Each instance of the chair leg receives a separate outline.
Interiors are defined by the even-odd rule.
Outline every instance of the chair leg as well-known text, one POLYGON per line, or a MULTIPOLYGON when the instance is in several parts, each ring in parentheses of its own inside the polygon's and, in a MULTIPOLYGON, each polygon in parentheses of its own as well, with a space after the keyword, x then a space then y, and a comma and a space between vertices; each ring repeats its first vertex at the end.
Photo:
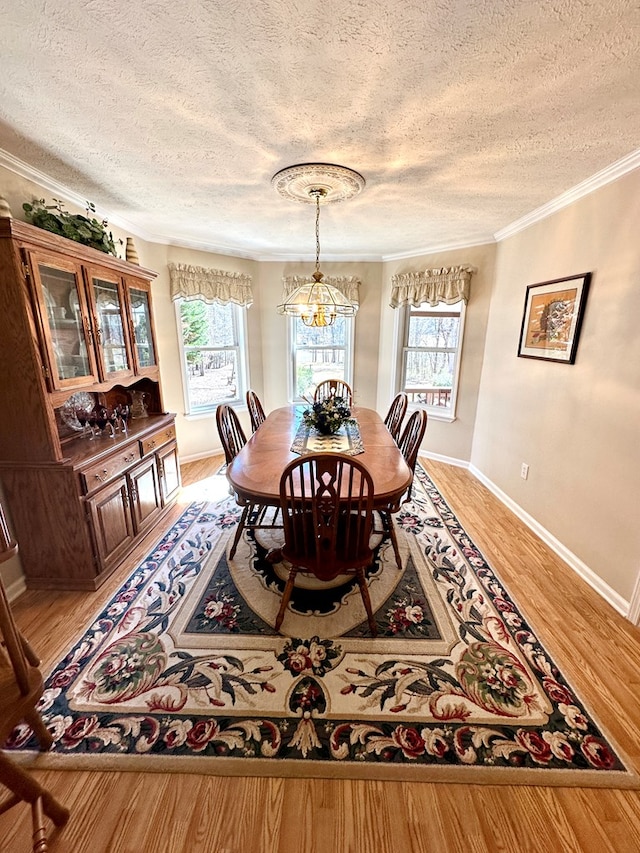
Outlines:
POLYGON ((45 821, 42 804, 42 799, 40 797, 32 803, 32 824, 33 830, 32 837, 33 853, 47 853, 48 849, 45 821))
POLYGON ((229 558, 232 559, 235 555, 242 532, 245 527, 246 522, 251 506, 247 505, 244 508, 237 526, 235 536, 229 554, 229 558))
POLYGON ((367 615, 369 628, 372 636, 377 637, 378 632, 373 615, 371 602, 363 566, 357 569, 357 578, 361 594, 367 615))
POLYGON ((397 541, 396 532, 391 513, 385 511, 381 513, 384 529, 391 541, 398 570, 402 570, 402 565, 398 542, 397 541))
POLYGON ((53 744, 53 738, 47 728, 46 728, 38 711, 34 709, 25 713, 24 717, 25 721, 29 724, 38 739, 40 751, 48 751, 53 744))
POLYGON ((284 616, 292 594, 295 578, 298 572, 298 567, 292 566, 290 571, 282 598, 281 604, 276 619, 275 626, 275 630, 279 632, 284 616))
POLYGON ((30 803, 32 810, 33 832, 33 852, 38 853, 44 853, 47 849, 44 815, 48 817, 58 826, 64 825, 69 817, 70 811, 63 806, 44 788, 24 770, 8 759, 4 753, 0 752, 0 782, 14 794, 5 805, 3 811, 21 801, 30 803))

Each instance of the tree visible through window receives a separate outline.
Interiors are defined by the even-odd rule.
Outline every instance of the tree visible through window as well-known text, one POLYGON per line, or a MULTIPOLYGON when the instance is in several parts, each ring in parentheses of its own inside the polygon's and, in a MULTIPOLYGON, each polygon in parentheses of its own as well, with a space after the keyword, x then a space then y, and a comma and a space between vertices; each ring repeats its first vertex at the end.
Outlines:
POLYGON ((460 302, 453 305, 439 304, 435 306, 424 304, 417 308, 412 306, 407 309, 402 365, 402 388, 408 395, 411 402, 423 404, 442 412, 454 413, 459 356, 461 346, 464 309, 464 303, 460 302))
POLYGON ((292 319, 293 359, 293 394, 295 400, 312 399, 316 386, 326 379, 343 379, 349 383, 351 356, 351 335, 353 319, 339 316, 332 325, 320 328, 305 326, 300 318, 292 319))
POLYGON ((240 402, 244 394, 242 349, 243 309, 233 304, 208 304, 201 300, 179 300, 187 407, 188 412, 195 413, 212 409, 221 403, 240 402))

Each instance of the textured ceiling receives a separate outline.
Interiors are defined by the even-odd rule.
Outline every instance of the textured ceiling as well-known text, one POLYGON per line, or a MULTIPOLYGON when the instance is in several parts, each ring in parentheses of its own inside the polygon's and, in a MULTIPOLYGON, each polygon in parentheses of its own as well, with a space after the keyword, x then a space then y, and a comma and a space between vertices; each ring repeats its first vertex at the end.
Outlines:
POLYGON ((313 208, 281 198, 270 185, 271 175, 286 166, 308 162, 338 163, 361 172, 367 185, 356 199, 324 207, 321 218, 322 257, 352 259, 389 257, 490 240, 502 229, 638 149, 640 145, 640 5, 634 0, 559 0, 535 2, 487 0, 203 0, 63 0, 0 1, 0 149, 47 176, 143 237, 259 258, 312 256, 315 250, 313 208))

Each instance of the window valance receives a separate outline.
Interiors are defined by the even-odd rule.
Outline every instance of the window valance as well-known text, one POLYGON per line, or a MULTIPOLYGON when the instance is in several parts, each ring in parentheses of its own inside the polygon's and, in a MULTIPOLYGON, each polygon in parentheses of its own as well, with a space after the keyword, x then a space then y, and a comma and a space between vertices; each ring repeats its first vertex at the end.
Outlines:
MULTIPOLYGON (((323 284, 328 284, 334 287, 342 293, 349 302, 359 308, 359 287, 361 283, 360 279, 354 276, 329 276, 325 275, 322 280, 323 284)), ((310 274, 309 276, 287 276, 283 277, 283 303, 289 294, 299 286, 313 282, 313 278, 310 274)))
POLYGON ((232 302, 239 305, 248 307, 253 303, 252 284, 252 279, 250 275, 229 272, 192 265, 171 263, 168 265, 170 276, 170 292, 172 300, 183 299, 200 299, 208 303, 218 303, 225 304, 232 302))
POLYGON ((390 303, 391 307, 396 308, 403 305, 412 305, 416 307, 424 303, 434 306, 440 303, 453 304, 462 300, 466 303, 469 297, 470 279, 476 269, 468 265, 462 265, 454 267, 430 269, 419 272, 399 274, 392 276, 392 290, 390 303))

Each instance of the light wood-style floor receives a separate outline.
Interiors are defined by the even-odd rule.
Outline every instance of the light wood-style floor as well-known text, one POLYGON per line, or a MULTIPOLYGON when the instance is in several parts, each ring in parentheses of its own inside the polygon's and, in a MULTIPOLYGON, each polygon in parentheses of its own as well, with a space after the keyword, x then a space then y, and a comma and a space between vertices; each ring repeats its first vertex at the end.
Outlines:
MULTIPOLYGON (((63 772, 40 772, 38 776, 73 813, 66 828, 49 833, 52 853, 283 853, 413 853, 486 852, 579 853, 632 853, 640 850, 640 792, 619 790, 256 778, 233 778, 162 774, 63 772)), ((532 626, 587 705, 634 764, 640 769, 640 630, 621 617, 478 482, 468 471, 427 460, 423 462, 460 520, 526 613, 532 626)), ((109 598, 152 544, 148 543, 97 593, 26 592, 13 606, 17 621, 42 658, 46 672, 109 598)), ((0 817, 0 850, 4 853, 30 852, 30 812, 22 804, 0 817)), ((185 485, 214 473, 221 461, 220 457, 183 466, 185 485)))

